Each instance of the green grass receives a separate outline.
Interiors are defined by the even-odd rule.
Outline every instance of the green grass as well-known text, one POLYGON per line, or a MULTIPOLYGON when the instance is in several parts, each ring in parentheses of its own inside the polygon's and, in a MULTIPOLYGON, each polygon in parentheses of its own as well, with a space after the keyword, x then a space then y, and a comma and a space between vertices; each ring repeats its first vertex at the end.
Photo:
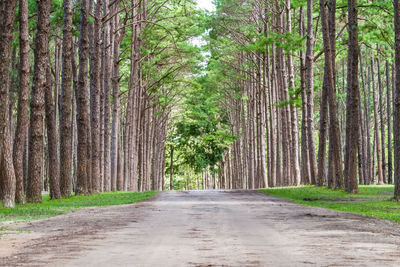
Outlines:
POLYGON ((359 194, 349 194, 341 190, 331 190, 326 187, 303 186, 301 187, 288 187, 264 189, 260 189, 259 192, 274 196, 291 200, 292 202, 309 206, 325 208, 349 212, 362 214, 366 216, 373 216, 384 219, 400 222, 400 202, 392 201, 393 195, 393 186, 391 185, 377 186, 373 185, 367 186, 359 186, 359 194))
POLYGON ((43 196, 43 203, 37 203, 17 204, 15 208, 8 208, 0 207, 0 222, 9 221, 18 221, 35 220, 54 216, 77 210, 84 207, 105 206, 129 204, 145 200, 157 194, 157 191, 150 191, 146 192, 114 192, 95 194, 87 196, 75 196, 51 201, 48 195, 43 196))

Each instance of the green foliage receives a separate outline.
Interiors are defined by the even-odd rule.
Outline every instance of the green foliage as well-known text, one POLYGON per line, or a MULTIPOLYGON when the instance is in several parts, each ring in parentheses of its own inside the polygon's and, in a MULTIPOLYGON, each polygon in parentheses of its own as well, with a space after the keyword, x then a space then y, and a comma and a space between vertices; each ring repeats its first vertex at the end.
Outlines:
MULTIPOLYGON (((202 59, 201 48, 192 43, 192 38, 200 35, 204 30, 204 25, 203 21, 204 15, 202 11, 197 10, 195 2, 188 0, 184 1, 157 1, 149 3, 149 12, 148 16, 154 16, 153 20, 145 22, 145 27, 140 34, 143 44, 141 47, 142 59, 141 61, 143 74, 149 81, 148 92, 157 96, 158 103, 165 107, 170 106, 175 102, 174 98, 186 85, 191 80, 187 78, 188 73, 194 73, 198 72, 198 66, 202 59), (155 6, 159 6, 156 10, 151 10, 155 6)), ((131 48, 130 37, 132 30, 128 29, 128 36, 121 46, 121 51, 129 51, 131 48)))
POLYGON ((37 203, 17 204, 15 208, 8 208, 0 207, 0 221, 12 221, 31 220, 35 220, 54 216, 67 213, 84 207, 105 206, 129 204, 145 200, 157 194, 157 191, 149 191, 145 192, 114 192, 95 194, 87 196, 83 196, 83 195, 60 199, 54 200, 50 200, 49 195, 43 196, 43 203, 37 203))
POLYGON ((174 178, 174 190, 183 190, 185 187, 186 183, 186 179, 180 179, 174 178))
POLYGON ((381 186, 369 185, 367 186, 359 185, 359 194, 349 194, 342 190, 331 190, 326 187, 318 187, 310 186, 294 187, 280 188, 260 189, 259 191, 266 194, 287 199, 299 204, 316 207, 326 208, 348 212, 357 213, 367 216, 373 216, 398 222, 400 222, 400 203, 392 201, 393 191, 393 186, 389 185, 381 186))
POLYGON ((293 52, 297 50, 304 50, 304 45, 307 37, 302 37, 296 34, 291 33, 287 33, 281 34, 273 32, 264 32, 266 33, 261 33, 255 36, 255 40, 245 47, 244 51, 255 51, 262 52, 266 51, 267 47, 272 44, 276 45, 276 47, 281 48, 287 52, 293 52))
POLYGON ((191 167, 197 173, 208 167, 213 168, 222 158, 224 151, 233 143, 234 139, 227 124, 227 118, 222 115, 218 102, 219 98, 218 91, 212 90, 212 83, 210 83, 207 75, 203 77, 195 78, 192 86, 187 88, 184 95, 185 100, 181 108, 183 113, 181 119, 176 121, 169 137, 169 143, 176 148, 178 155, 183 160, 180 164, 191 167))
MULTIPOLYGON (((189 182, 190 189, 201 189, 201 173, 198 174, 194 173, 188 173, 185 175, 176 175, 175 174, 173 183, 174 187, 174 190, 183 190, 188 189, 188 184, 189 182), (200 188, 197 187, 197 179, 199 179, 199 183, 200 188), (189 174, 188 176, 186 175, 189 174)), ((170 188, 169 187, 169 179, 167 179, 166 187, 170 188)))

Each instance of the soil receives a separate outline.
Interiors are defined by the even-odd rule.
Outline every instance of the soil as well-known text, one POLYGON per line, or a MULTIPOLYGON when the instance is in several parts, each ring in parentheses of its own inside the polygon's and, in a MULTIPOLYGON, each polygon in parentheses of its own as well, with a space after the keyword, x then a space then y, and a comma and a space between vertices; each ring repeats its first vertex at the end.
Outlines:
POLYGON ((8 225, 8 229, 19 231, 0 236, 0 266, 194 266, 400 266, 400 224, 378 219, 364 217, 360 215, 294 204, 284 200, 251 191, 236 191, 212 190, 210 191, 171 191, 161 193, 150 200, 130 205, 88 208, 67 214, 43 220, 16 225, 8 225))

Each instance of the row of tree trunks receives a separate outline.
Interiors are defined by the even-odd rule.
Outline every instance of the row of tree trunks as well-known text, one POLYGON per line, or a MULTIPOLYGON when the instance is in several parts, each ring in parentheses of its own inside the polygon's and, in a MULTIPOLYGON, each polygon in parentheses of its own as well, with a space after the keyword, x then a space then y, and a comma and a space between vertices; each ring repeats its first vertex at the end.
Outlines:
MULTIPOLYGON (((13 206, 15 201, 24 203, 24 190, 28 201, 41 201, 42 190, 50 186, 51 197, 70 196, 73 190, 78 194, 83 194, 114 190, 161 190, 164 184, 165 146, 171 109, 161 100, 169 97, 167 90, 161 88, 151 88, 148 74, 142 70, 146 60, 152 61, 141 53, 144 43, 141 38, 146 25, 146 2, 134 0, 122 26, 119 20, 119 1, 101 0, 82 0, 79 45, 79 67, 75 62, 77 53, 73 47, 73 7, 76 1, 64 1, 63 42, 49 40, 50 25, 50 1, 38 1, 37 28, 35 39, 32 96, 30 106, 30 127, 28 127, 29 72, 29 42, 27 1, 19 0, 19 24, 20 30, 19 49, 10 49, 12 38, 16 1, 1 2, 0 31, 0 60, 5 63, 0 67, 0 132, 1 136, 0 157, 1 195, 5 206, 13 206), (128 96, 119 90, 120 72, 120 46, 126 26, 131 28, 130 80, 128 96), (8 99, 17 83, 9 77, 10 69, 16 71, 19 66, 19 99, 16 125, 12 113, 15 103, 8 99), (127 100, 126 110, 120 99, 127 100), (93 15, 94 23, 90 22, 89 15, 93 15), (48 52, 54 48, 54 56, 48 52)), ((300 14, 293 12, 290 0, 276 1, 269 3, 260 1, 254 4, 246 22, 257 25, 258 34, 268 37, 270 31, 279 36, 293 33, 292 15, 298 15, 300 35, 307 38, 306 51, 301 51, 299 63, 295 61, 294 52, 271 42, 262 50, 236 52, 237 60, 233 66, 237 71, 237 91, 227 90, 226 106, 232 128, 232 134, 238 137, 225 155, 224 161, 217 164, 219 172, 209 172, 208 179, 203 180, 204 188, 242 188, 253 189, 275 185, 326 184, 331 188, 344 188, 353 193, 357 192, 357 177, 360 183, 369 184, 375 181, 375 169, 377 169, 379 185, 392 180, 391 88, 397 81, 394 74, 390 78, 390 66, 375 55, 369 55, 371 59, 358 65, 359 50, 357 42, 357 4, 355 0, 348 1, 349 35, 348 63, 335 64, 335 19, 336 1, 319 0, 325 60, 320 110, 318 158, 316 154, 314 135, 314 96, 319 94, 314 91, 314 47, 313 0, 307 0, 307 28, 305 24, 304 7, 300 7, 300 14), (293 102, 292 94, 296 86, 294 77, 300 65, 300 84, 302 100, 301 120, 297 116, 298 109, 293 102), (347 104, 336 96, 337 86, 341 94, 347 86, 347 104), (301 152, 299 152, 298 125, 301 121, 301 152), (342 162, 342 140, 345 140, 345 158, 342 162), (343 78, 340 82, 335 69, 338 65, 343 78), (372 96, 374 110, 369 110, 372 96), (327 163, 326 158, 327 142, 329 142, 327 163), (385 107, 385 80, 387 90, 385 107), (373 132, 370 123, 373 114, 373 132)), ((393 97, 395 116, 398 97, 393 97)), ((392 123, 396 130, 397 120, 392 123)))
MULTIPOLYGON (((372 92, 361 63, 359 72, 358 57, 348 57, 347 71, 342 59, 341 85, 336 79, 336 0, 328 1, 320 0, 321 21, 324 49, 314 59, 313 1, 307 1, 307 28, 305 23, 303 6, 298 14, 300 36, 307 36, 307 52, 300 51, 299 64, 302 102, 301 131, 301 153, 298 152, 297 111, 291 101, 289 92, 293 86, 294 65, 292 53, 272 44, 267 45, 266 53, 248 52, 238 52, 235 68, 241 75, 238 84, 245 99, 237 99, 234 95, 227 93, 232 130, 232 134, 241 137, 233 143, 230 154, 232 163, 224 161, 224 168, 231 163, 230 178, 223 178, 224 182, 232 179, 232 188, 255 188, 261 185, 259 177, 263 177, 261 163, 265 163, 267 181, 263 186, 307 184, 327 185, 331 188, 345 188, 353 193, 357 192, 357 182, 368 184, 374 181, 374 167, 372 161, 376 154, 378 170, 382 167, 384 173, 378 180, 386 181, 385 176, 391 174, 383 168, 386 163, 386 137, 388 142, 387 154, 391 154, 390 143, 392 136, 391 129, 386 133, 385 121, 384 84, 379 60, 371 62, 367 67, 373 88, 379 89, 372 92), (323 85, 321 93, 319 128, 319 145, 317 158, 314 137, 314 106, 313 99, 314 61, 322 54, 325 58, 323 85), (375 139, 371 144, 369 94, 380 93, 375 98, 377 114, 375 116, 375 139), (339 93, 343 94, 347 86, 348 102, 336 97, 336 87, 341 88, 339 93), (354 127, 344 125, 351 122, 359 125, 356 133, 354 127), (342 148, 345 142, 345 161, 342 160, 342 148), (363 90, 361 92, 359 82, 353 77, 361 78, 363 90), (373 65, 378 66, 378 73, 373 72, 373 65), (262 161, 262 151, 268 152, 262 161), (376 150, 370 151, 373 142, 376 150), (379 82, 374 82, 376 76, 379 82)), ((266 16, 271 15, 272 20, 263 20, 262 27, 258 31, 266 36, 269 23, 279 35, 292 31, 290 2, 286 1, 284 6, 278 0, 271 4, 260 3, 253 6, 254 10, 250 17, 252 23, 261 17, 258 8, 262 8, 266 16)), ((359 52, 356 38, 349 46, 349 56, 359 52)), ((349 17, 354 15, 357 4, 350 1, 349 17)), ((390 94, 389 66, 386 72, 387 94, 390 94)), ((386 105, 387 118, 390 118, 390 104, 386 105)), ((387 103, 390 103, 390 96, 386 96, 387 103)), ((348 31, 354 36, 353 28, 348 31)), ((391 159, 387 158, 388 169, 391 159)), ((228 171, 223 172, 228 176, 228 171)))
MULTIPOLYGON (((239 80, 238 84, 241 90, 242 97, 237 98, 232 92, 226 91, 229 118, 232 125, 232 135, 241 137, 235 140, 229 153, 227 153, 223 162, 221 163, 226 170, 221 172, 219 181, 222 188, 246 188, 251 189, 279 185, 297 185, 301 183, 299 152, 297 109, 291 102, 289 91, 294 88, 294 66, 292 54, 284 52, 282 48, 270 45, 264 53, 247 53, 239 52, 237 56, 239 65, 234 67, 242 74, 243 79, 239 80), (243 64, 248 64, 249 68, 243 68, 243 64)), ((267 5, 254 5, 262 10, 255 10, 250 19, 257 17, 260 12, 275 12, 274 28, 279 29, 279 33, 283 34, 285 30, 290 32, 292 28, 291 23, 291 13, 289 9, 280 7, 276 1, 273 8, 267 5)), ((267 35, 267 30, 270 22, 266 20, 261 25, 258 31, 267 35)), ((286 6, 290 6, 291 2, 287 1, 286 6)))
POLYGON ((160 93, 163 99, 169 99, 168 91, 161 88, 149 88, 149 78, 142 71, 142 45, 141 35, 146 26, 146 1, 131 1, 132 7, 120 26, 121 13, 120 1, 99 0, 82 0, 80 5, 75 1, 63 1, 64 19, 61 36, 50 37, 50 1, 37 1, 37 31, 35 35, 32 98, 28 108, 30 73, 30 52, 28 20, 28 0, 19 0, 19 45, 11 49, 11 45, 17 1, 1 2, 0 40, 2 65, 0 70, 2 83, 7 85, 1 87, 0 98, 4 110, 0 110, 1 120, 1 195, 4 205, 12 207, 15 201, 25 203, 25 193, 29 202, 41 202, 42 192, 49 190, 51 198, 69 197, 72 193, 87 194, 115 190, 128 190, 139 191, 152 189, 152 178, 155 190, 162 190, 164 185, 165 157, 165 147, 171 110, 166 103, 156 100, 160 93), (132 29, 130 88, 127 99, 125 93, 120 91, 120 61, 120 47, 127 25, 132 29), (73 9, 80 6, 79 41, 73 38, 73 9), (19 87, 18 108, 14 107, 17 100, 9 101, 15 93, 10 90, 19 87), (14 77, 10 78, 10 68, 13 74, 18 72, 19 83, 14 77), (93 16, 93 23, 88 19, 93 16), (17 171, 15 176, 13 165, 17 171), (126 110, 124 105, 127 100, 126 110))

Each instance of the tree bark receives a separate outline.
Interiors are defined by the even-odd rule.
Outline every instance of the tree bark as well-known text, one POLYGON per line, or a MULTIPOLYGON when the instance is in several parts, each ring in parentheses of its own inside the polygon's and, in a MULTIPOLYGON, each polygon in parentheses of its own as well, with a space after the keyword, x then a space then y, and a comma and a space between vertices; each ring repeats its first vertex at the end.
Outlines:
POLYGON ((328 185, 332 188, 333 186, 337 188, 344 188, 342 169, 341 150, 341 146, 339 124, 337 117, 337 103, 335 85, 334 62, 334 53, 332 53, 332 45, 329 28, 330 27, 326 10, 326 0, 320 0, 320 6, 321 20, 325 59, 325 64, 329 67, 327 68, 328 76, 328 84, 329 114, 330 118, 329 137, 329 156, 328 160, 329 164, 328 173, 328 185))
POLYGON ((93 45, 92 43, 93 49, 90 54, 91 58, 91 70, 90 68, 91 76, 91 103, 91 137, 92 141, 91 146, 91 157, 92 175, 91 179, 92 183, 92 192, 95 193, 102 191, 100 187, 100 167, 101 169, 100 160, 100 92, 101 88, 100 83, 100 71, 101 73, 100 64, 100 48, 101 44, 100 35, 101 31, 102 11, 102 0, 98 0, 96 4, 95 17, 95 21, 93 29, 93 45))
POLYGON ((307 43, 306 58, 305 62, 306 72, 307 108, 307 125, 308 131, 307 135, 308 141, 308 149, 310 165, 310 181, 312 184, 316 184, 317 174, 317 167, 315 147, 314 130, 314 122, 313 118, 314 114, 314 98, 313 93, 314 81, 313 83, 314 75, 313 71, 314 51, 313 22, 313 0, 307 0, 307 43))
POLYGON ((378 78, 379 98, 379 108, 381 135, 381 141, 382 161, 382 170, 383 182, 387 184, 386 175, 386 165, 385 154, 386 156, 385 149, 385 132, 384 111, 384 107, 383 102, 384 92, 382 82, 381 74, 380 61, 378 57, 377 60, 377 64, 378 78))
POLYGON ((72 174, 71 170, 72 166, 72 120, 71 116, 72 112, 72 98, 73 94, 72 87, 72 70, 73 44, 72 26, 73 20, 73 0, 64 0, 64 14, 63 37, 62 60, 61 97, 60 135, 60 162, 62 163, 60 166, 60 189, 62 197, 67 197, 71 195, 72 174))
MULTIPOLYGON (((104 35, 103 39, 104 59, 103 85, 104 93, 104 191, 109 192, 111 189, 111 163, 110 138, 110 105, 111 89, 110 85, 111 77, 111 69, 112 45, 110 41, 110 25, 111 21, 110 19, 104 23, 104 35)), ((109 10, 109 0, 104 0, 104 16, 107 17, 109 10)))
POLYGON ((171 144, 170 148, 170 152, 171 150, 170 155, 170 190, 173 190, 174 188, 173 180, 173 176, 174 172, 173 167, 174 160, 173 159, 174 152, 174 148, 171 144))
POLYGON ((358 65, 358 58, 359 52, 358 41, 357 0, 348 0, 348 28, 349 36, 348 59, 347 86, 346 129, 345 161, 344 173, 346 184, 346 188, 349 193, 358 193, 357 172, 357 153, 359 134, 359 88, 358 65))
MULTIPOLYGON (((310 184, 311 180, 310 165, 308 145, 308 128, 307 117, 308 119, 307 110, 308 110, 307 106, 308 100, 307 101, 306 80, 306 65, 305 67, 306 56, 303 50, 300 50, 300 86, 302 102, 302 110, 301 133, 301 184, 305 185, 310 184)), ((304 37, 306 34, 306 30, 304 20, 304 8, 300 6, 300 20, 299 24, 300 32, 300 36, 304 37)))
POLYGON ((48 66, 48 56, 50 25, 50 0, 44 0, 42 1, 37 1, 38 11, 37 34, 35 40, 34 58, 35 58, 33 78, 32 99, 31 98, 30 108, 31 112, 30 119, 29 144, 29 170, 27 194, 27 202, 41 202, 42 200, 41 188, 43 155, 43 134, 44 104, 45 100, 44 98, 46 82, 46 70, 48 66))
POLYGON ((9 78, 10 56, 12 38, 15 15, 16 4, 16 0, 0 1, 0 84, 0 191, 1 197, 4 207, 13 207, 15 202, 15 176, 12 155, 11 137, 9 115, 9 78))
POLYGON ((25 143, 28 131, 28 119, 29 96, 30 70, 29 55, 30 51, 29 36, 28 13, 29 13, 27 0, 19 0, 19 28, 20 32, 19 45, 20 56, 19 71, 19 88, 18 107, 17 116, 18 116, 13 147, 13 159, 16 181, 16 189, 15 202, 24 204, 25 200, 23 179, 24 175, 23 173, 24 165, 24 155, 25 143))
POLYGON ((375 141, 377 156, 378 179, 378 184, 383 186, 384 182, 383 176, 382 159, 382 153, 379 133, 378 114, 378 100, 376 94, 376 89, 375 91, 376 85, 374 75, 375 75, 374 70, 374 62, 372 58, 371 61, 371 74, 372 80, 373 90, 374 114, 374 123, 375 137, 375 141))
MULTIPOLYGON (((118 173, 118 152, 121 145, 119 136, 121 127, 120 126, 120 118, 119 81, 120 72, 119 67, 120 58, 119 60, 120 48, 120 41, 123 36, 117 31, 114 37, 113 52, 113 73, 112 77, 113 97, 113 109, 112 126, 112 130, 111 161, 111 190, 114 191, 117 189, 118 173)), ((117 14, 114 19, 113 27, 111 28, 117 29, 119 28, 119 17, 117 14)), ((114 4, 114 11, 118 11, 119 1, 114 4)), ((112 32, 112 29, 109 31, 112 32)))
MULTIPOLYGON (((372 175, 371 156, 371 152, 370 131, 370 121, 369 108, 370 98, 369 81, 368 82, 368 86, 366 86, 366 80, 365 73, 363 70, 362 57, 361 55, 359 59, 360 63, 360 68, 363 85, 364 92, 363 93, 365 101, 364 106, 364 117, 366 132, 365 130, 366 138, 365 136, 366 147, 365 152, 366 150, 366 171, 364 177, 364 183, 366 184, 370 184, 372 180, 373 174, 372 175)), ((369 75, 368 78, 369 79, 369 75)))
POLYGON ((87 186, 88 182, 88 175, 87 170, 89 165, 88 158, 88 148, 89 144, 88 135, 89 119, 88 108, 89 100, 87 86, 88 62, 88 26, 89 4, 88 0, 82 0, 81 8, 80 27, 79 50, 79 69, 77 91, 77 118, 78 140, 77 163, 77 184, 75 190, 75 194, 87 194, 88 190, 87 186))
MULTIPOLYGON (((118 154, 117 174, 117 190, 120 191, 124 190, 124 183, 123 164, 123 148, 122 144, 123 136, 121 135, 119 135, 119 139, 118 154)), ((121 129, 123 128, 121 127, 120 127, 121 129)))
MULTIPOLYGON (((393 180, 392 159, 392 126, 391 119, 392 121, 391 112, 391 98, 390 83, 389 64, 387 60, 386 63, 386 72, 387 92, 387 118, 388 138, 388 183, 392 185, 393 180)), ((394 87, 394 84, 391 85, 394 87)))
MULTIPOLYGON (((298 128, 297 113, 297 109, 295 105, 290 103, 289 109, 290 107, 291 123, 291 153, 290 151, 292 168, 291 173, 292 185, 300 185, 300 179, 301 181, 300 174, 298 144, 298 128)), ((289 51, 288 56, 288 67, 289 85, 289 89, 294 90, 295 87, 294 72, 293 55, 289 51)), ((286 4, 287 12, 287 32, 292 35, 292 30, 291 9, 290 11, 291 4, 290 0, 287 0, 286 4)), ((290 96, 289 99, 290 102, 290 96)))
POLYGON ((394 0, 394 17, 395 39, 395 76, 396 74, 395 84, 394 88, 395 92, 393 100, 393 110, 394 114, 393 123, 394 147, 394 181, 395 185, 394 194, 394 200, 400 200, 400 0, 394 0))
POLYGON ((61 198, 61 195, 59 183, 59 173, 60 173, 58 157, 57 134, 56 109, 53 98, 53 86, 50 68, 48 67, 46 71, 45 97, 46 120, 47 126, 47 137, 48 141, 47 143, 49 163, 49 171, 50 191, 50 195, 51 199, 57 199, 61 198))
MULTIPOLYGON (((329 87, 329 72, 328 65, 325 57, 325 62, 323 79, 323 83, 321 99, 320 108, 320 122, 319 137, 318 160, 318 174, 316 184, 321 187, 326 181, 327 179, 326 170, 326 154, 328 122, 328 109, 329 87)), ((335 27, 331 27, 330 25, 335 25, 336 0, 330 0, 328 4, 328 17, 329 31, 329 35, 331 46, 332 55, 336 54, 335 53, 336 36, 335 35, 335 27)), ((332 187, 332 183, 328 182, 328 186, 332 187)))

